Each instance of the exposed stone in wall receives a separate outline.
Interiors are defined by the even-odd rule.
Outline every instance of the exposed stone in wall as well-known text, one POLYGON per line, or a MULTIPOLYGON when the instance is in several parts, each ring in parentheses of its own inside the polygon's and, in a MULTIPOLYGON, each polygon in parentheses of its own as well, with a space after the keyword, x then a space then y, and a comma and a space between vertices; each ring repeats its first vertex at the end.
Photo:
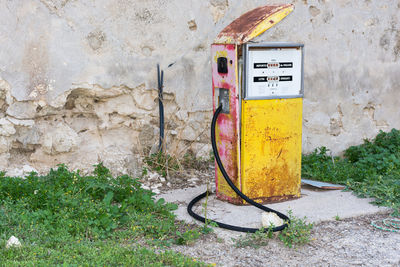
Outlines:
POLYGON ((4 136, 8 137, 16 133, 16 131, 13 125, 10 121, 5 118, 1 118, 3 119, 0 119, 0 136, 4 136))
POLYGON ((210 3, 211 7, 210 7, 213 18, 214 23, 216 23, 220 20, 222 19, 228 9, 229 5, 228 0, 211 0, 210 3))
POLYGON ((36 115, 36 109, 38 104, 33 102, 24 101, 22 102, 15 102, 13 103, 7 108, 6 113, 9 116, 18 119, 31 119, 35 117, 36 115))
MULTIPOLYGON (((124 86, 114 87, 105 89, 97 85, 83 85, 65 92, 59 99, 56 107, 45 104, 41 106, 37 100, 25 101, 11 101, 9 106, 4 110, 4 117, 0 119, 0 154, 10 164, 4 164, 0 167, 5 168, 16 167, 11 163, 15 157, 19 158, 18 163, 28 162, 39 170, 44 170, 48 167, 63 162, 74 168, 85 168, 101 161, 111 168, 116 172, 127 172, 133 175, 140 175, 141 158, 147 155, 158 146, 158 92, 153 89, 148 89, 142 84, 135 88, 131 88, 124 86), (65 104, 60 106, 61 101, 65 104)), ((167 148, 176 155, 183 156, 189 149, 198 152, 198 156, 204 157, 210 153, 204 150, 210 148, 204 133, 211 112, 181 113, 176 102, 174 94, 166 92, 164 96, 167 148), (203 131, 188 139, 184 132, 190 127, 202 127, 203 131), (184 140, 185 150, 178 145, 184 140)), ((8 93, 7 89, 2 91, 2 99, 5 104, 5 97, 8 93)))
POLYGON ((42 149, 46 153, 50 155, 55 155, 57 154, 70 152, 76 148, 77 142, 77 138, 78 136, 76 132, 72 130, 69 126, 65 124, 60 122, 59 124, 53 125, 49 124, 44 126, 46 130, 43 135, 42 149))
POLYGON ((197 30, 197 25, 195 21, 196 20, 191 20, 188 22, 188 26, 191 31, 193 31, 197 30))
POLYGON ((90 47, 95 51, 101 48, 106 39, 105 33, 99 30, 98 31, 94 31, 89 33, 86 38, 90 47))
MULTIPOLYGON (((159 131, 156 64, 160 63, 164 73, 165 140, 168 152, 180 156, 190 150, 202 157, 207 157, 211 149, 209 127, 212 111, 210 59, 209 47, 217 33, 242 13, 267 3, 261 0, 243 1, 215 0, 203 1, 157 0, 141 1, 109 0, 89 1, 73 0, 19 0, 0 2, 0 169, 28 164, 41 171, 62 162, 74 168, 88 168, 101 160, 118 172, 140 173, 141 157, 157 149, 159 131)), ((303 143, 303 151, 308 152, 319 146, 326 146, 336 153, 367 138, 375 136, 378 131, 399 128, 400 56, 400 5, 388 0, 356 2, 347 0, 333 1, 269 1, 270 4, 289 2, 296 4, 294 12, 254 41, 281 41, 305 43, 305 85, 303 143)))

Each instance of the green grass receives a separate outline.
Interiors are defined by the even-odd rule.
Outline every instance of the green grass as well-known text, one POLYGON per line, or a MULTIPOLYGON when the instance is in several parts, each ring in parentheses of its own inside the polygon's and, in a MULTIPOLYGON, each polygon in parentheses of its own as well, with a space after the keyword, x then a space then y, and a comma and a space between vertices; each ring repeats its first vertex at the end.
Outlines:
POLYGON ((389 132, 385 132, 381 131, 373 140, 364 140, 364 143, 358 146, 352 146, 345 150, 343 157, 332 157, 329 150, 325 147, 321 147, 317 149, 312 153, 308 155, 303 155, 302 164, 302 177, 309 178, 317 180, 343 184, 353 191, 361 197, 371 197, 375 198, 374 204, 388 207, 393 209, 395 215, 400 215, 400 130, 393 129, 389 132))
POLYGON ((205 264, 171 251, 163 251, 157 254, 154 250, 136 245, 128 245, 124 247, 116 241, 91 242, 87 241, 81 242, 74 240, 66 240, 63 242, 57 243, 52 246, 44 244, 27 244, 22 248, 4 249, 0 250, 1 266, 54 266, 58 265, 71 266, 166 266, 205 266, 205 264))
POLYGON ((199 230, 176 220, 172 211, 178 207, 161 199, 156 201, 152 192, 141 188, 139 181, 128 176, 113 177, 108 169, 99 163, 92 175, 81 175, 79 171, 70 171, 63 164, 43 177, 32 172, 27 178, 15 177, 6 177, 4 173, 0 173, 0 262, 9 265, 55 265, 59 264, 74 265, 106 265, 159 266, 167 265, 178 266, 198 266, 203 265, 179 254, 163 250, 171 244, 188 244, 200 236, 199 230), (22 241, 22 248, 4 249, 6 241, 12 234, 22 241), (156 248, 161 253, 157 253, 150 248, 156 248), (140 239, 142 245, 137 244, 140 239))

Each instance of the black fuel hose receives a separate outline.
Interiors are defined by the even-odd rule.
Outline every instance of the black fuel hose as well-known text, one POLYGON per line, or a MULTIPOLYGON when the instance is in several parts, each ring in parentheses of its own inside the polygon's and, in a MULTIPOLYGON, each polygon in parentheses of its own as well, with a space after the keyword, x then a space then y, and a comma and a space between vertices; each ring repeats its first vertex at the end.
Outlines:
MULTIPOLYGON (((268 212, 272 212, 278 215, 282 219, 287 222, 285 224, 272 228, 273 232, 281 231, 285 228, 288 227, 289 219, 285 214, 280 213, 280 212, 264 206, 261 204, 256 202, 245 195, 236 187, 229 177, 221 161, 218 150, 216 144, 215 132, 216 124, 218 117, 222 110, 222 105, 220 105, 215 112, 212 119, 211 130, 211 141, 214 155, 218 166, 225 179, 228 184, 235 192, 239 196, 248 203, 264 211, 268 212)), ((252 228, 236 226, 223 223, 209 219, 207 219, 208 222, 212 222, 216 224, 221 228, 240 232, 255 233, 261 229, 256 228, 252 228)), ((198 220, 204 223, 207 222, 205 218, 193 212, 192 207, 199 201, 206 196, 209 192, 206 191, 193 199, 189 204, 187 208, 189 215, 198 220)), ((266 232, 270 229, 265 229, 266 232)))
POLYGON ((160 67, 158 63, 157 66, 158 90, 159 110, 159 126, 160 130, 159 141, 159 151, 162 152, 163 152, 164 135, 164 114, 163 95, 163 79, 164 73, 162 69, 160 75, 160 67))

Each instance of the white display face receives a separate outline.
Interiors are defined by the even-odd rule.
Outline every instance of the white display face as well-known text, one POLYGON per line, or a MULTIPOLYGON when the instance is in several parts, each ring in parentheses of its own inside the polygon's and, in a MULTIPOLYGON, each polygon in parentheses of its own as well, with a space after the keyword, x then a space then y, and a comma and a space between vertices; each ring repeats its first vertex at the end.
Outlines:
POLYGON ((301 96, 302 92, 302 49, 299 47, 285 47, 281 48, 261 47, 250 47, 248 52, 247 69, 247 87, 246 98, 254 99, 271 98, 288 97, 301 96))

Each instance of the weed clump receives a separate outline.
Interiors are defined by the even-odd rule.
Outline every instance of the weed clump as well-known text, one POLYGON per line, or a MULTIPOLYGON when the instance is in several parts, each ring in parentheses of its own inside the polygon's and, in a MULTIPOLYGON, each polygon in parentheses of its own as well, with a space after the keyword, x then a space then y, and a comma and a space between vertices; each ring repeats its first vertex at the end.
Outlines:
POLYGON ((237 239, 233 239, 235 247, 239 248, 244 247, 250 247, 256 249, 260 248, 260 247, 268 245, 268 243, 269 239, 274 237, 272 230, 263 228, 261 228, 261 229, 254 233, 248 234, 242 237, 237 239))
POLYGON ((313 227, 313 224, 307 223, 305 218, 301 219, 294 216, 290 210, 288 213, 290 221, 287 227, 280 232, 278 236, 280 240, 284 243, 284 245, 291 248, 294 246, 303 245, 311 241, 311 231, 313 227))
POLYGON ((152 154, 151 155, 144 158, 144 162, 148 167, 151 170, 155 171, 161 175, 161 176, 166 177, 170 174, 174 174, 179 171, 180 167, 180 164, 178 160, 174 157, 168 154, 167 154, 160 151, 159 152, 152 154))
POLYGON ((363 197, 371 197, 375 198, 374 204, 394 208, 395 214, 400 215, 400 134, 400 130, 393 129, 389 132, 385 132, 381 131, 373 140, 364 140, 363 144, 356 146, 352 146, 345 150, 344 157, 333 157, 325 146, 317 149, 312 153, 308 155, 304 155, 302 161, 302 177, 314 178, 318 180, 343 184, 360 196, 363 197))
POLYGON ((144 162, 146 166, 143 173, 145 175, 148 170, 154 171, 164 177, 167 177, 171 175, 175 175, 181 173, 185 169, 194 169, 199 171, 203 171, 208 170, 209 166, 213 161, 213 157, 209 159, 198 157, 190 150, 182 156, 184 157, 178 158, 161 151, 152 154, 144 158, 144 162))
POLYGON ((243 237, 235 240, 235 247, 248 247, 257 248, 268 245, 268 240, 276 237, 283 242, 284 245, 290 248, 306 244, 311 241, 311 231, 313 227, 313 224, 307 223, 306 218, 301 219, 293 215, 291 210, 288 213, 290 221, 287 227, 278 233, 274 233, 271 229, 275 226, 272 226, 266 229, 262 228, 255 233, 251 234, 247 234, 243 237))

